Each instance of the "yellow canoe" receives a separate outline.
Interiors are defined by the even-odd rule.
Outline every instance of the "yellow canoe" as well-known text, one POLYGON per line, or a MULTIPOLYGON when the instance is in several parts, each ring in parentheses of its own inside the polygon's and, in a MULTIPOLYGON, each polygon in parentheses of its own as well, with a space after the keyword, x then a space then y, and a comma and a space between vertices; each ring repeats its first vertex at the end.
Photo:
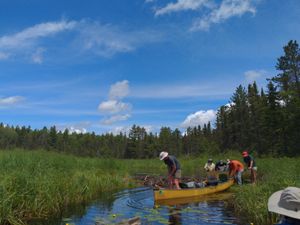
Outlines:
POLYGON ((210 186, 202 188, 181 189, 180 190, 172 189, 166 189, 154 190, 154 199, 156 202, 158 201, 171 199, 188 198, 201 196, 219 192, 223 191, 229 188, 234 184, 234 180, 232 179, 231 179, 226 182, 222 183, 221 183, 215 186, 210 186))

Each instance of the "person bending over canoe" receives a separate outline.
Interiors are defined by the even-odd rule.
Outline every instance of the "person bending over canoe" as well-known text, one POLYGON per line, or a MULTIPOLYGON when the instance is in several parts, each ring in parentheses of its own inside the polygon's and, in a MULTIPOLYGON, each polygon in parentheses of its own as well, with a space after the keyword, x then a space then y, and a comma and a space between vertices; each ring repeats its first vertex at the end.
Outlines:
POLYGON ((243 165, 240 161, 236 160, 231 160, 227 159, 228 166, 229 172, 229 177, 234 177, 236 182, 238 183, 236 184, 242 185, 242 174, 244 170, 244 166, 243 165))
POLYGON ((243 158, 244 161, 251 173, 251 183, 254 184, 256 183, 256 179, 257 171, 256 163, 254 159, 251 155, 248 154, 248 151, 244 151, 242 154, 243 158))
POLYGON ((218 161, 215 166, 215 170, 219 172, 226 172, 228 168, 227 164, 226 163, 226 162, 221 159, 221 160, 218 161))
POLYGON ((169 188, 172 189, 173 189, 173 184, 175 184, 176 188, 177 189, 181 189, 179 185, 179 179, 181 179, 181 170, 179 161, 177 160, 175 156, 169 155, 168 152, 164 152, 164 151, 160 153, 159 158, 159 159, 164 161, 164 162, 168 167, 168 178, 169 188))

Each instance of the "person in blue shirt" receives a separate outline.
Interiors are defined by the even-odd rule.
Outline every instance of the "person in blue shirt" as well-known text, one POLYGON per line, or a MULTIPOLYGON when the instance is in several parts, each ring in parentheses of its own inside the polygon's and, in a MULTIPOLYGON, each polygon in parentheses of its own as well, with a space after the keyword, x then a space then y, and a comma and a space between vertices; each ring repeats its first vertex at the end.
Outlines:
POLYGON ((279 223, 276 224, 279 225, 300 225, 300 188, 294 187, 288 187, 283 190, 278 191, 272 194, 268 201, 268 211, 273 212, 281 215, 281 219, 279 223))
POLYGON ((168 152, 163 152, 165 151, 161 152, 159 156, 160 160, 163 160, 166 165, 167 165, 168 169, 168 176, 169 188, 172 189, 173 189, 173 184, 175 184, 176 189, 181 189, 179 185, 179 181, 181 178, 181 167, 179 161, 175 158, 177 157, 168 154, 168 152))

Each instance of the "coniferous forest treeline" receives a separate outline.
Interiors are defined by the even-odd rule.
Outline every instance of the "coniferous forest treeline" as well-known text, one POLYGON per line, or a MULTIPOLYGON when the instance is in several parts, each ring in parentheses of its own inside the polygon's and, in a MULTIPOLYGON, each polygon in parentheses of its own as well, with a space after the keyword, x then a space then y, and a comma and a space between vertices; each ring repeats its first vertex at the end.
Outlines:
POLYGON ((40 130, 34 130, 29 127, 10 126, 0 123, 0 149, 8 149, 19 148, 31 150, 36 149, 42 149, 85 156, 98 157, 133 158, 155 158, 161 150, 169 151, 176 155, 200 155, 205 152, 216 153, 224 152, 230 149, 239 151, 247 149, 260 155, 287 156, 293 156, 300 155, 300 50, 297 41, 290 40, 284 48, 283 56, 279 57, 276 64, 278 74, 268 79, 267 87, 259 90, 255 82, 246 87, 238 86, 227 104, 222 106, 218 110, 216 122, 213 126, 209 123, 201 127, 188 128, 183 134, 177 129, 173 130, 168 127, 162 127, 158 134, 149 133, 142 127, 133 125, 129 133, 116 135, 110 134, 97 135, 94 133, 78 134, 67 131, 58 131, 54 126, 49 129, 45 127, 40 130))

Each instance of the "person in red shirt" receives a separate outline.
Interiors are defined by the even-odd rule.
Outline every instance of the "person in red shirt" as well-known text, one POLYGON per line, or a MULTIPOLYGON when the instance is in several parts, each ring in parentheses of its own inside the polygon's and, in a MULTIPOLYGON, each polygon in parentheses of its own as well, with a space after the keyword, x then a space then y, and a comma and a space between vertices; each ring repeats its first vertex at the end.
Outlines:
POLYGON ((236 182, 238 183, 236 184, 242 185, 242 174, 244 170, 244 166, 240 161, 236 160, 229 160, 229 159, 227 160, 229 171, 229 177, 234 177, 236 182))

